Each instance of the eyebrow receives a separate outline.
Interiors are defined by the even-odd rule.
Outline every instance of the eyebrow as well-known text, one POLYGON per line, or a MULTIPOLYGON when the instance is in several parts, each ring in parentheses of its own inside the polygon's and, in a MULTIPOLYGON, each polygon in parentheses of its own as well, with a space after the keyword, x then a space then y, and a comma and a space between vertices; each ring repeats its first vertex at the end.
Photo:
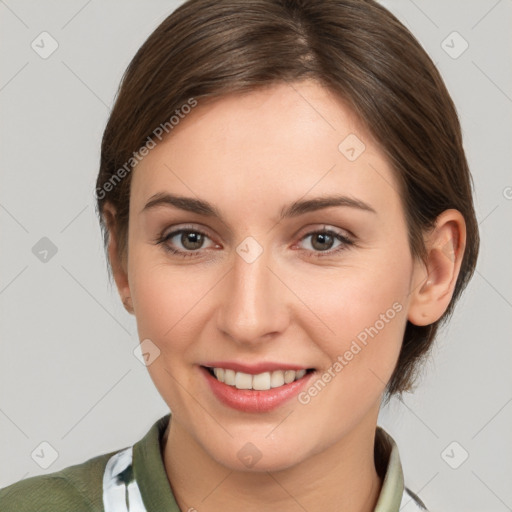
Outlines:
MULTIPOLYGON (((295 217, 311 212, 331 207, 349 207, 377 214, 376 210, 366 203, 361 200, 341 195, 328 195, 306 200, 297 200, 285 206, 281 209, 279 220, 295 217)), ((222 216, 219 210, 210 203, 204 200, 163 192, 153 194, 140 213, 142 213, 157 207, 165 206, 169 206, 208 217, 215 217, 222 220, 222 216)))

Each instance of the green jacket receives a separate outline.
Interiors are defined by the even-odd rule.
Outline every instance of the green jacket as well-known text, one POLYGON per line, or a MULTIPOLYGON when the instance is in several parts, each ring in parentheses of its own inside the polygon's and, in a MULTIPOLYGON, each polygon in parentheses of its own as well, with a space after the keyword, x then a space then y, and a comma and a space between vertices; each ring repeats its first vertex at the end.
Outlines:
MULTIPOLYGON (((0 490, 0 512, 180 512, 173 495, 164 466, 161 453, 161 440, 170 418, 170 413, 154 423, 146 435, 132 446, 95 457, 77 465, 70 466, 58 472, 31 477, 15 483, 0 490)), ((406 503, 411 502, 407 510, 427 511, 425 507, 418 497, 404 486, 404 480, 397 447, 393 439, 378 425, 376 433, 376 447, 384 462, 383 467, 377 469, 383 478, 383 484, 377 505, 373 512, 398 512, 406 503)))

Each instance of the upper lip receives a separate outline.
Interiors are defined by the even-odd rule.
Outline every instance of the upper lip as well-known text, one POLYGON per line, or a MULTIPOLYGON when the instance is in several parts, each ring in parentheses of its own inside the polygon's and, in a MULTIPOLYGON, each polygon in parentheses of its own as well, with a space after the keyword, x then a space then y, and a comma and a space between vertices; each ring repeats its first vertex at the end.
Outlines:
POLYGON ((217 368, 230 369, 239 372, 255 375, 266 372, 270 372, 278 370, 293 370, 298 371, 303 369, 306 370, 310 368, 302 365, 275 362, 245 363, 233 361, 214 361, 212 362, 207 362, 202 364, 202 366, 213 368, 217 368))

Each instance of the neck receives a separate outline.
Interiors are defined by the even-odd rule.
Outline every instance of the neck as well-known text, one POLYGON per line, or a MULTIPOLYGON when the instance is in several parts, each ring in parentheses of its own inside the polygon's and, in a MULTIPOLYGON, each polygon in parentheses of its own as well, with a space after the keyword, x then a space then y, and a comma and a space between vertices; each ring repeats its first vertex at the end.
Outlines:
POLYGON ((177 503, 181 511, 196 510, 201 512, 220 511, 229 512, 242 509, 249 512, 276 509, 284 512, 303 510, 314 511, 373 512, 380 493, 382 482, 375 468, 374 453, 375 431, 377 418, 372 416, 371 420, 347 433, 342 439, 294 466, 281 471, 239 471, 228 468, 212 459, 190 435, 186 429, 172 418, 164 442, 164 464, 177 503))

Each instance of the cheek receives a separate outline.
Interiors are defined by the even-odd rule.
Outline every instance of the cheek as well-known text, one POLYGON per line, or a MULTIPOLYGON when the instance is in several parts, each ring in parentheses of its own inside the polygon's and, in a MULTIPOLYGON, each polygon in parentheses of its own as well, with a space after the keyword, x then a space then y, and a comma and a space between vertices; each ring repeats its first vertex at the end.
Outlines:
MULTIPOLYGON (((310 322, 301 321, 302 328, 308 331, 308 335, 327 357, 325 366, 320 369, 318 377, 300 398, 300 404, 307 404, 303 412, 314 410, 322 419, 322 425, 315 424, 313 428, 323 430, 326 437, 360 421, 381 397, 397 363, 406 323, 406 286, 404 277, 389 280, 376 285, 371 275, 364 273, 357 279, 338 280, 336 284, 324 284, 322 291, 309 296, 315 301, 311 308, 315 308, 322 320, 322 326, 312 315, 310 322), (329 411, 327 419, 321 411, 329 411)), ((310 290, 313 285, 309 283, 310 290)))
POLYGON ((172 269, 164 264, 159 264, 151 266, 140 267, 131 284, 140 339, 150 338, 163 353, 172 353, 185 352, 186 348, 190 346, 190 340, 194 335, 194 329, 198 330, 204 320, 198 317, 202 312, 201 303, 206 297, 212 287, 205 275, 184 272, 178 267, 172 269))
POLYGON ((211 287, 204 279, 198 279, 176 268, 172 269, 164 264, 140 267, 131 285, 135 300, 134 304, 136 313, 139 340, 149 339, 158 349, 158 355, 146 368, 156 388, 164 400, 175 412, 187 410, 189 398, 184 389, 194 389, 195 384, 189 366, 194 363, 195 340, 199 339, 201 330, 207 320, 204 316, 202 305, 211 287))
POLYGON ((403 257, 399 257, 393 249, 388 253, 375 251, 374 258, 368 258, 348 267, 338 270, 329 278, 316 279, 307 276, 294 280, 297 285, 297 295, 307 298, 307 304, 311 314, 302 315, 297 321, 327 356, 332 363, 342 357, 344 379, 349 378, 364 382, 374 371, 376 383, 383 387, 394 369, 399 353, 407 320, 406 316, 410 275, 412 264, 407 252, 402 251, 403 257))

